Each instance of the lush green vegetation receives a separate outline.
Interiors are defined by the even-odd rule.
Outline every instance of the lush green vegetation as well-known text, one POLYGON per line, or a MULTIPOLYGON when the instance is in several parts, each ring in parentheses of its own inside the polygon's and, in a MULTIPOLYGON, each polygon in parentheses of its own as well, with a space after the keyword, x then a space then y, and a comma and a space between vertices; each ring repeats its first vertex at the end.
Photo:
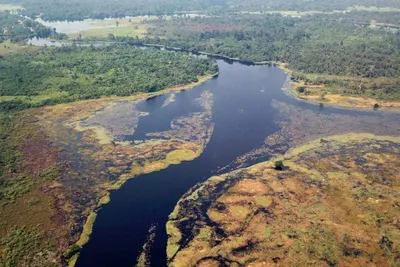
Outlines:
POLYGON ((342 91, 346 94, 360 94, 383 99, 400 99, 400 93, 398 89, 400 68, 400 33, 396 31, 372 28, 365 24, 369 21, 400 22, 399 18, 390 13, 386 14, 357 11, 348 13, 321 14, 296 18, 278 15, 235 14, 227 16, 209 17, 162 19, 147 22, 152 24, 147 38, 139 40, 132 38, 128 40, 133 43, 150 43, 183 49, 196 52, 200 51, 253 62, 276 61, 287 62, 290 68, 298 72, 295 76, 302 79, 311 84, 328 84, 338 91, 342 91), (319 74, 318 78, 307 75, 311 73, 319 74), (325 77, 320 75, 331 75, 325 77))
POLYGON ((251 0, 247 1, 235 0, 150 0, 146 1, 136 0, 107 1, 97 0, 72 0, 68 1, 54 0, 1 0, 1 3, 14 4, 22 5, 25 9, 21 13, 30 17, 40 16, 46 20, 80 20, 86 18, 99 18, 101 19, 110 17, 119 18, 127 16, 148 15, 158 15, 173 14, 181 12, 193 11, 198 12, 207 12, 217 14, 242 11, 253 11, 262 12, 279 10, 304 11, 322 11, 345 10, 350 6, 359 5, 373 7, 378 10, 382 7, 391 8, 400 8, 400 3, 396 0, 339 0, 335 1, 323 0, 288 0, 284 1, 278 0, 251 0))
MULTIPOLYGON (((32 264, 32 260, 28 260, 24 255, 28 256, 33 256, 40 251, 37 246, 39 242, 40 235, 33 233, 25 228, 19 228, 15 227, 10 230, 6 236, 0 240, 0 245, 5 246, 4 252, 4 257, 0 257, 0 262, 1 266, 8 267, 16 266, 21 263, 29 265, 32 264)), ((49 266, 57 266, 55 265, 46 265, 49 266)))
POLYGON ((21 109, 28 107, 40 106, 112 95, 127 96, 139 92, 154 92, 168 87, 197 81, 199 76, 218 72, 217 64, 211 60, 196 58, 183 54, 151 49, 145 50, 123 45, 96 48, 92 47, 64 47, 56 49, 45 49, 38 53, 24 54, 19 54, 7 57, 7 60, 0 61, 0 68, 2 72, 0 79, 0 97, 3 101, 0 105, 0 110, 21 109))
POLYGON ((10 38, 12 42, 20 42, 28 38, 37 37, 47 38, 48 37, 60 38, 65 36, 56 33, 55 29, 48 28, 37 22, 30 19, 24 18, 17 15, 6 12, 0 12, 0 32, 1 30, 0 39, 0 43, 1 43, 10 38))
MULTIPOLYGON (((17 154, 15 153, 16 147, 15 143, 10 142, 9 138, 14 129, 15 117, 13 114, 8 114, 0 113, 0 172, 0 178, 6 177, 8 173, 15 172, 16 166, 17 154)), ((19 193, 9 187, 4 183, 13 184, 15 183, 12 181, 7 181, 0 179, 1 187, 0 195, 0 199, 10 199, 14 196, 14 191, 17 195, 19 193)))
POLYGON ((194 51, 202 51, 250 61, 281 61, 288 62, 295 68, 310 73, 322 73, 336 75, 357 75, 367 77, 395 77, 399 73, 400 67, 398 63, 400 59, 400 38, 398 34, 355 25, 351 15, 333 14, 335 15, 319 15, 307 16, 300 19, 275 15, 238 15, 215 17, 189 18, 178 18, 171 20, 158 20, 153 22, 153 27, 149 30, 150 36, 156 36, 143 41, 194 51))

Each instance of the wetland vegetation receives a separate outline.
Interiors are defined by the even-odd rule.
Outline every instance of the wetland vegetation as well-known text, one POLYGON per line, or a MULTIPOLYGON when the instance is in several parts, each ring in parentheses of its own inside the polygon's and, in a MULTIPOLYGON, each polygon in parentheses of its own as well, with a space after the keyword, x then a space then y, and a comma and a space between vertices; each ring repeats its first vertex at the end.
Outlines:
MULTIPOLYGON (((196 127, 176 125, 168 135, 152 133, 154 137, 134 142, 123 142, 123 135, 133 135, 141 113, 134 116, 136 103, 169 91, 179 91, 190 88, 214 77, 219 71, 214 60, 197 58, 170 52, 115 45, 97 48, 93 46, 85 47, 72 46, 56 48, 34 48, 15 44, 15 52, 0 60, 2 74, 0 78, 0 127, 1 131, 0 152, 0 211, 2 219, 0 232, 1 266, 58 266, 69 262, 73 265, 82 246, 88 241, 96 215, 96 210, 109 201, 108 192, 117 189, 128 179, 141 174, 164 169, 170 165, 197 158, 208 141, 213 129, 207 125, 211 118, 212 96, 207 95, 204 101, 199 97, 197 117, 204 120, 196 120, 196 127), (58 104, 50 108, 31 108, 58 104), (119 117, 126 112, 127 118, 119 117), (73 104, 61 104, 66 102, 76 102, 73 104), (196 141, 191 143, 193 135, 196 141)), ((20 36, 24 39, 29 36, 22 32, 20 36)), ((6 40, 5 45, 14 44, 6 40)), ((25 25, 22 20, 17 25, 25 25)))
POLYGON ((204 183, 193 188, 181 198, 170 217, 167 227, 169 236, 167 254, 171 266, 241 266, 245 265, 254 266, 332 266, 351 265, 374 266, 397 266, 399 259, 399 222, 397 216, 399 205, 399 168, 400 153, 399 138, 377 136, 366 134, 355 134, 325 137, 291 149, 278 159, 283 161, 286 168, 282 170, 276 170, 274 161, 270 161, 222 175, 212 177, 204 183))
MULTIPOLYGON (((1 216, 8 219, 2 220, 2 239, 1 248, 5 251, 0 263, 5 266, 14 266, 27 265, 31 266, 58 265, 65 261, 74 262, 82 246, 88 241, 96 215, 96 210, 109 201, 108 191, 117 189, 128 179, 144 173, 148 173, 166 168, 170 165, 193 159, 199 155, 209 140, 212 130, 209 120, 196 122, 205 126, 199 127, 175 125, 173 130, 168 134, 154 133, 151 139, 132 142, 118 142, 124 138, 120 135, 133 135, 138 121, 134 119, 128 120, 118 116, 125 112, 133 112, 139 99, 147 96, 137 96, 137 100, 115 102, 118 98, 82 101, 73 105, 65 104, 27 111, 1 113, 1 195, 1 216), (185 140, 184 136, 197 137, 196 141, 185 140), (116 132, 118 125, 121 130, 116 132)), ((202 108, 203 104, 199 101, 197 116, 210 116, 210 109, 202 108)))
MULTIPOLYGON (((96 228, 96 220, 104 220, 100 211, 130 178, 136 177, 139 183, 130 183, 130 194, 122 196, 129 202, 137 201, 133 192, 142 197, 130 213, 141 218, 129 231, 139 237, 122 244, 128 249, 139 243, 141 248, 128 254, 134 254, 138 266, 165 265, 166 255, 170 266, 260 266, 273 264, 277 266, 396 266, 400 260, 399 203, 400 128, 398 114, 380 110, 400 108, 400 4, 394 0, 287 1, 189 0, 111 1, 0 0, 0 266, 81 266, 77 260, 96 228), (26 41, 35 36, 60 47, 26 45, 26 41), (82 19, 60 30, 51 21, 82 19), (283 86, 284 91, 304 100, 320 102, 320 107, 286 97, 281 90, 283 86), (371 110, 363 112, 331 108, 323 103, 371 110), (289 74, 284 85, 283 72, 271 66, 253 66, 253 63, 276 65, 289 74), (202 84, 219 75, 219 66, 223 66, 222 76, 189 92, 183 91, 202 84), (228 62, 219 61, 206 55, 220 56, 228 62), (167 215, 176 203, 166 226, 167 215), (183 193, 197 183, 177 202, 183 193), (150 188, 143 179, 150 179, 150 188), (100 46, 95 41, 108 42, 100 46)), ((93 247, 112 251, 110 244, 93 247)), ((88 256, 81 264, 96 261, 88 256)), ((118 207, 114 214, 126 213, 118 207)))

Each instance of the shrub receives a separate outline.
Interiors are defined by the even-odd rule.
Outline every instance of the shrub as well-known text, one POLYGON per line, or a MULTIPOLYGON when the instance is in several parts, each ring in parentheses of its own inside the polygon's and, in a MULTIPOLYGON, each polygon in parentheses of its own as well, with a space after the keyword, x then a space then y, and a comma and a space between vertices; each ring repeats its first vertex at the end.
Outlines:
POLYGON ((78 252, 80 251, 81 247, 79 245, 75 244, 74 244, 68 248, 68 250, 63 253, 63 255, 65 259, 69 259, 78 252))
POLYGON ((275 161, 275 169, 278 170, 282 170, 283 166, 283 164, 282 160, 277 160, 279 161, 275 161))

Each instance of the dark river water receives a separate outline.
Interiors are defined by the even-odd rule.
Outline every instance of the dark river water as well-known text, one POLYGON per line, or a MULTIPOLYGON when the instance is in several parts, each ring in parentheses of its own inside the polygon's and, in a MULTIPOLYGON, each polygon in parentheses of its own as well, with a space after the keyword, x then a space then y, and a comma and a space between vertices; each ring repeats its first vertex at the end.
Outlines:
POLYGON ((201 156, 194 160, 171 166, 161 171, 139 176, 126 182, 120 189, 111 193, 111 202, 103 207, 99 212, 89 241, 84 247, 77 262, 77 267, 97 266, 134 266, 145 242, 149 227, 153 224, 157 224, 155 241, 151 249, 151 266, 166 266, 166 252, 167 238, 165 227, 168 217, 180 197, 193 186, 215 174, 218 169, 228 164, 236 158, 263 145, 266 137, 280 130, 275 119, 278 111, 270 105, 274 99, 300 108, 322 113, 343 113, 361 117, 365 112, 326 107, 322 109, 318 106, 288 97, 281 89, 286 81, 286 74, 276 67, 270 66, 250 66, 235 62, 218 61, 220 76, 194 89, 177 93, 173 105, 168 109, 160 108, 167 95, 141 102, 138 109, 151 113, 145 117, 141 117, 137 130, 131 139, 142 139, 147 132, 166 130, 172 118, 182 116, 193 111, 191 101, 206 90, 213 93, 213 101, 212 120, 215 126, 211 139, 201 156))

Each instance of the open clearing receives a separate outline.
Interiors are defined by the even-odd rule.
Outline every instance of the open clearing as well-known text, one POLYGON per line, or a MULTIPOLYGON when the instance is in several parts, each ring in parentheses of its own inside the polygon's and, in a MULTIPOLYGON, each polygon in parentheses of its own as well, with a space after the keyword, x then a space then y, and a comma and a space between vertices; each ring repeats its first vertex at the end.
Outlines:
POLYGON ((15 11, 23 9, 23 7, 19 5, 7 4, 0 4, 0 11, 15 11))

